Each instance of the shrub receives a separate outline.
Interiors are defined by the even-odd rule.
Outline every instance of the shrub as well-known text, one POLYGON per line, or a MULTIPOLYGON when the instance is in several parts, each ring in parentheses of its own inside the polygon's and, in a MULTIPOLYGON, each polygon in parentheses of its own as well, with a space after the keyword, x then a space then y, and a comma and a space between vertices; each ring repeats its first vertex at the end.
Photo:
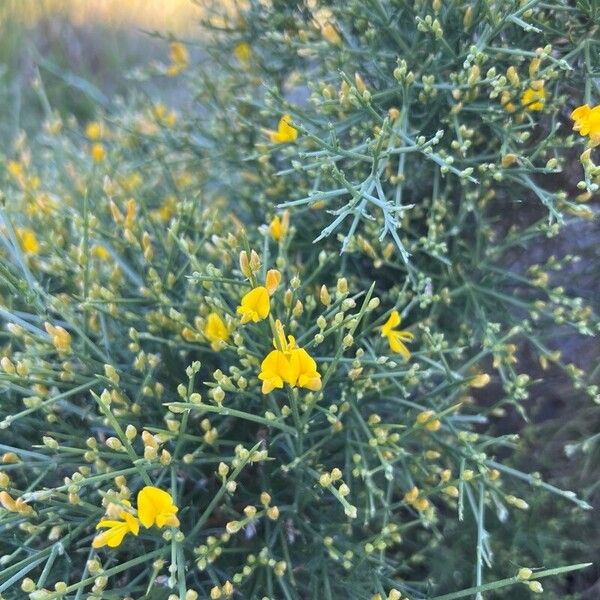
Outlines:
POLYGON ((492 534, 513 530, 515 512, 527 510, 543 491, 583 511, 587 501, 510 465, 507 456, 517 437, 500 434, 494 424, 516 411, 525 417, 533 378, 518 364, 521 348, 531 349, 544 367, 552 364, 592 399, 599 395, 580 367, 562 361, 558 339, 565 334, 591 335, 599 326, 590 306, 552 283, 553 274, 578 259, 570 254, 534 259, 565 225, 594 215, 585 203, 598 188, 598 172, 589 149, 575 162, 588 140, 571 130, 570 110, 593 99, 598 43, 588 25, 593 5, 475 2, 471 5, 371 0, 345 3, 253 3, 230 16, 210 15, 198 65, 179 42, 171 42, 169 64, 149 66, 145 75, 188 84, 191 101, 179 113, 159 103, 142 104, 84 127, 52 117, 32 147, 22 137, 6 165, 1 314, 6 323, 2 369, 2 523, 5 530, 1 592, 7 598, 130 598, 252 598, 455 599, 519 585, 517 590, 542 591, 540 579, 586 566, 492 564, 492 534), (564 189, 564 170, 576 170, 581 181, 564 189))

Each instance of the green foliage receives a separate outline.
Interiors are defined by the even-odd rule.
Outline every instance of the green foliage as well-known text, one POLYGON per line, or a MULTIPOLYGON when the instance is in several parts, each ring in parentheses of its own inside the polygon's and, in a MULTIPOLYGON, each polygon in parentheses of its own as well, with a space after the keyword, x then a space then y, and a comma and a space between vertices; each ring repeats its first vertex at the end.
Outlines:
POLYGON ((561 337, 598 333, 598 319, 586 303, 553 280, 579 258, 569 253, 544 256, 544 246, 577 220, 595 216, 584 202, 598 189, 598 173, 591 154, 574 159, 587 140, 571 132, 570 110, 597 97, 598 44, 582 10, 565 3, 366 1, 341 3, 251 2, 231 16, 207 13, 202 62, 189 64, 182 47, 171 46, 171 65, 151 65, 141 75, 162 86, 185 87, 190 99, 178 113, 158 102, 140 101, 82 129, 49 108, 46 126, 31 143, 22 135, 4 162, 0 287, 2 330, 0 522, 3 531, 0 593, 5 599, 154 598, 368 599, 410 600, 498 597, 511 585, 517 598, 540 591, 542 579, 581 570, 591 555, 563 543, 560 525, 573 510, 580 520, 591 505, 583 498, 509 462, 519 438, 501 431, 511 415, 526 416, 538 373, 520 362, 524 348, 560 374, 592 404, 599 390, 583 368, 561 358, 561 337), (115 548, 92 548, 97 521, 135 508, 136 492, 149 483, 169 492, 179 508, 180 527, 143 529, 115 548), (282 374, 281 388, 265 389, 266 357, 277 349, 282 372, 298 358, 296 343, 314 359, 321 384, 282 374), (268 317, 243 324, 238 308, 245 294, 265 283, 271 293, 268 317), (403 323, 396 328, 411 352, 398 348, 384 326, 396 311, 403 323), (546 501, 566 516, 543 523, 536 515, 546 501), (284 143, 271 135, 282 118, 297 132, 284 143), (561 173, 576 171, 581 182, 561 188, 561 173), (296 339, 287 349, 277 321, 296 339), (533 535, 518 535, 525 523, 533 535))

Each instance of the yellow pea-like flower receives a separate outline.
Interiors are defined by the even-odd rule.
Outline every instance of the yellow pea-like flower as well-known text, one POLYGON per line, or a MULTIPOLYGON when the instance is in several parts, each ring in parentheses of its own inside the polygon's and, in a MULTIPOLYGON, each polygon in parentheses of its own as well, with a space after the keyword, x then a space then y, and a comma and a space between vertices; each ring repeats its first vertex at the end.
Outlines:
POLYGON ((121 511, 119 516, 121 520, 103 519, 97 524, 96 528, 106 528, 106 530, 97 535, 92 542, 92 548, 100 548, 106 546, 113 548, 119 546, 122 542, 125 536, 130 533, 137 536, 139 531, 139 519, 126 511, 121 511))
POLYGON ((316 391, 321 390, 321 376, 318 371, 316 363, 306 350, 297 346, 294 337, 290 335, 286 340, 283 326, 278 319, 275 324, 275 338, 273 342, 275 349, 268 354, 261 364, 261 370, 258 377, 262 382, 262 393, 267 394, 274 390, 283 388, 284 383, 294 387, 300 387, 316 391))
POLYGON ((96 122, 91 122, 86 125, 85 134, 88 139, 94 141, 99 141, 102 137, 102 127, 100 123, 96 122))
POLYGON ((521 103, 526 110, 535 111, 542 111, 545 105, 546 93, 543 84, 539 89, 535 89, 532 87, 527 88, 523 93, 521 97, 521 103))
POLYGON ((110 253, 106 247, 101 245, 95 245, 92 249, 92 255, 102 261, 108 261, 110 257, 110 253))
POLYGON ((179 521, 176 515, 178 508, 174 503, 172 497, 168 492, 152 486, 146 486, 138 493, 137 500, 138 517, 144 527, 149 528, 155 524, 160 528, 166 526, 179 527, 179 521))
POLYGON ((90 154, 92 158, 95 162, 99 163, 105 160, 106 156, 106 151, 103 145, 97 142, 93 144, 90 148, 90 154))
POLYGON ((282 389, 285 382, 292 387, 296 382, 297 378, 297 370, 285 352, 278 350, 273 350, 267 356, 261 364, 261 371, 258 376, 262 382, 262 394, 268 394, 275 388, 282 389))
POLYGON ((244 63, 248 63, 252 56, 252 51, 250 45, 246 42, 239 42, 234 48, 233 53, 235 57, 239 62, 244 63))
POLYGON ((180 64, 187 64, 189 60, 189 57, 187 49, 185 45, 179 42, 172 42, 170 45, 170 58, 173 63, 180 64))
POLYGON ((237 312, 241 317, 241 323, 256 322, 263 320, 269 315, 270 307, 269 293, 266 287, 259 286, 254 288, 244 295, 239 306, 237 308, 237 312))
POLYGON ((189 62, 189 55, 186 46, 179 42, 172 42, 169 47, 170 51, 169 52, 171 63, 167 68, 166 74, 169 76, 173 76, 177 75, 187 67, 189 62))
POLYGON ((297 382, 298 387, 305 388, 314 391, 319 391, 321 388, 321 377, 317 370, 317 364, 304 348, 298 348, 292 351, 292 356, 297 362, 298 375, 297 382))
POLYGON ((277 131, 270 132, 269 135, 271 142, 275 144, 279 144, 293 142, 297 139, 298 133, 297 129, 294 128, 291 123, 292 120, 290 114, 284 114, 279 121, 277 131))
POLYGON ((26 228, 22 228, 17 231, 17 235, 21 248, 26 254, 31 255, 38 255, 40 246, 36 236, 33 230, 26 228))
POLYGON ((24 167, 22 163, 14 160, 9 160, 6 164, 7 171, 17 180, 21 180, 24 175, 24 167))
POLYGON ((410 342, 414 340, 414 335, 408 331, 395 329, 401 324, 401 318, 397 310, 391 311, 391 313, 387 321, 381 328, 381 336, 387 338, 391 350, 395 353, 400 353, 407 361, 411 355, 404 342, 410 342))
POLYGON ((229 339, 230 333, 229 329, 221 317, 216 312, 212 312, 208 315, 203 332, 204 335, 211 344, 211 346, 214 351, 218 351, 222 348, 224 343, 229 339))
POLYGON ((600 144, 600 104, 591 108, 588 104, 577 107, 571 114, 571 118, 574 122, 573 129, 583 136, 589 137, 590 142, 590 146, 594 147, 600 144))

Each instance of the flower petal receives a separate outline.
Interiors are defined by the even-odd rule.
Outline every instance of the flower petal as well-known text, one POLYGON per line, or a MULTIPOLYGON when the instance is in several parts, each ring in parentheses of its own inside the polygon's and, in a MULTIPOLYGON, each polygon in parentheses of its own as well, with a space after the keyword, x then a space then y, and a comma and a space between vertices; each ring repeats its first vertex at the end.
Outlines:
POLYGON ((381 328, 381 336, 387 336, 392 329, 398 326, 401 322, 401 318, 399 313, 397 310, 393 310, 385 324, 381 328))
POLYGON ((259 286, 254 288, 244 295, 241 301, 240 305, 237 309, 237 313, 241 315, 241 322, 246 323, 250 321, 257 322, 266 318, 270 311, 269 291, 263 286, 259 286))
POLYGON ((123 512, 121 515, 124 520, 125 521, 130 532, 137 536, 139 532, 139 519, 127 512, 123 512))
POLYGON ((125 536, 129 531, 126 523, 117 521, 115 525, 95 537, 92 543, 92 547, 97 548, 108 546, 112 548, 119 546, 122 542, 125 536))
POLYGON ((410 352, 401 339, 397 332, 392 331, 387 337, 390 349, 395 353, 401 354, 407 361, 411 356, 410 352))
POLYGON ((137 500, 137 506, 139 519, 144 527, 148 528, 153 525, 158 515, 168 510, 173 504, 173 500, 168 492, 152 486, 146 486, 138 493, 137 500))

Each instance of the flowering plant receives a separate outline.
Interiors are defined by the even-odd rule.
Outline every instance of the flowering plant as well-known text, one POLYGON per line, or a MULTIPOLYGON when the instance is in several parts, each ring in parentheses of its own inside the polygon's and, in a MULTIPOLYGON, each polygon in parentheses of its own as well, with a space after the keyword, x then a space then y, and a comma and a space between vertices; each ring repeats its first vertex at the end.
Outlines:
POLYGON ((570 254, 530 260, 523 254, 594 216, 592 198, 599 184, 593 153, 598 132, 593 80, 597 42, 585 24, 586 8, 559 1, 445 3, 370 0, 362 2, 251 3, 225 18, 219 3, 207 17, 206 58, 198 65, 182 43, 170 41, 168 65, 149 65, 146 75, 187 83, 197 103, 179 113, 163 104, 140 104, 82 128, 51 116, 44 133, 30 143, 22 137, 5 163, 0 311, 5 327, 2 359, 0 523, 5 530, 0 585, 2 597, 37 600, 153 597, 186 600, 202 597, 451 600, 517 590, 539 594, 544 578, 584 569, 587 555, 570 564, 562 554, 522 547, 525 564, 494 563, 494 548, 509 552, 503 537, 539 497, 551 495, 580 513, 590 508, 586 498, 509 463, 517 440, 500 429, 512 414, 527 417, 536 376, 518 362, 527 347, 544 369, 555 369, 590 401, 598 398, 598 387, 555 343, 565 331, 587 337, 598 331, 597 317, 585 301, 552 280, 578 259, 570 254), (572 189, 557 190, 553 178, 573 162, 582 179, 572 189))

